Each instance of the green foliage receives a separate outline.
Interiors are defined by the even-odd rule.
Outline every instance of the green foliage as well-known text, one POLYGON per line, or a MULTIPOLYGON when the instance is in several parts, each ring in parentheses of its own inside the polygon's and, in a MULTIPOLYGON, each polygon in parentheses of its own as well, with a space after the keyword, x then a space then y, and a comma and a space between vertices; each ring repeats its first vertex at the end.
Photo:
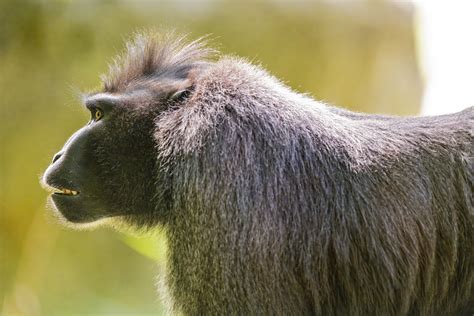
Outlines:
POLYGON ((140 254, 149 258, 157 262, 166 262, 166 253, 167 249, 165 236, 161 235, 159 236, 155 235, 143 237, 139 237, 131 235, 121 235, 122 241, 140 254))

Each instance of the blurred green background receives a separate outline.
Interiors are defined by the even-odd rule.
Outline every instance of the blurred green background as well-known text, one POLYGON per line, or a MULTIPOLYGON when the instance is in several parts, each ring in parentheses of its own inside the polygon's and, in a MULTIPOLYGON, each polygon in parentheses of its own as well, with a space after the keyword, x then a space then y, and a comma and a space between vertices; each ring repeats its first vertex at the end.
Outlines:
POLYGON ((0 138, 1 142, 0 181, 0 315, 144 315, 165 313, 157 294, 156 275, 164 273, 166 243, 162 235, 136 236, 104 228, 94 231, 76 231, 66 230, 49 218, 45 205, 47 195, 38 184, 39 177, 70 134, 88 121, 88 115, 79 104, 76 92, 100 87, 99 75, 107 70, 107 63, 123 48, 123 41, 135 31, 152 28, 175 29, 196 38, 209 33, 213 46, 225 53, 238 55, 260 64, 297 91, 309 93, 317 99, 358 111, 397 114, 417 114, 421 101, 422 87, 415 46, 414 9, 405 2, 375 1, 254 1, 250 2, 212 1, 25 1, 3 0, 0 4, 0 138))

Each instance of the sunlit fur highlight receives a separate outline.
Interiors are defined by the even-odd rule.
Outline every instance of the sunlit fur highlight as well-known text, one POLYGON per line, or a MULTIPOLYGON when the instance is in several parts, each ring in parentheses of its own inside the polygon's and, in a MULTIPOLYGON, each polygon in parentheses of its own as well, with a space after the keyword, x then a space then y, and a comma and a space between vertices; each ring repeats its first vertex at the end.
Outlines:
POLYGON ((105 92, 115 93, 135 89, 140 85, 150 82, 162 80, 166 78, 180 79, 185 78, 190 70, 206 63, 207 59, 215 53, 213 49, 206 47, 204 38, 199 39, 191 42, 186 41, 186 36, 177 36, 173 33, 138 33, 126 46, 126 51, 121 55, 110 65, 108 74, 102 77, 105 92))

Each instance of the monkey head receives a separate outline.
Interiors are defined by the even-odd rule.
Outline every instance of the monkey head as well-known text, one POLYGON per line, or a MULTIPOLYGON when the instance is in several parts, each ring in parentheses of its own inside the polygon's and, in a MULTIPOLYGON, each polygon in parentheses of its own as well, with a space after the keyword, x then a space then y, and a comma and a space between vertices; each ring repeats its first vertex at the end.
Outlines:
POLYGON ((194 61, 200 59, 205 52, 198 49, 201 45, 199 41, 181 47, 175 41, 167 43, 166 39, 151 39, 138 36, 134 44, 122 58, 120 66, 112 65, 110 75, 104 79, 104 91, 86 95, 82 101, 91 114, 90 121, 71 136, 64 146, 55 156, 44 174, 42 181, 47 190, 51 192, 52 204, 59 215, 69 223, 90 223, 101 219, 119 216, 129 218, 161 218, 154 212, 165 212, 163 204, 158 201, 164 194, 160 187, 167 187, 160 181, 158 173, 159 167, 154 136, 155 122, 160 113, 185 99, 192 84, 190 77, 202 64, 197 65, 194 61), (178 53, 182 53, 179 60, 172 59, 178 53))

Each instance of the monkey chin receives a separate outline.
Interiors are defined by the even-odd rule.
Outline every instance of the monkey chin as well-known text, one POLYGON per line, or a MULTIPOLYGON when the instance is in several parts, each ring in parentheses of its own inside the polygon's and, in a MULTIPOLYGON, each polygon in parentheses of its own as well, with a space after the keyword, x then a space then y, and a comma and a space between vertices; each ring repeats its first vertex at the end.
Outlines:
POLYGON ((51 196, 49 196, 46 203, 46 207, 49 211, 48 213, 54 222, 59 222, 61 225, 71 229, 78 230, 92 230, 98 227, 103 226, 109 226, 110 218, 105 217, 99 218, 90 218, 83 216, 71 216, 72 213, 59 209, 51 196))

